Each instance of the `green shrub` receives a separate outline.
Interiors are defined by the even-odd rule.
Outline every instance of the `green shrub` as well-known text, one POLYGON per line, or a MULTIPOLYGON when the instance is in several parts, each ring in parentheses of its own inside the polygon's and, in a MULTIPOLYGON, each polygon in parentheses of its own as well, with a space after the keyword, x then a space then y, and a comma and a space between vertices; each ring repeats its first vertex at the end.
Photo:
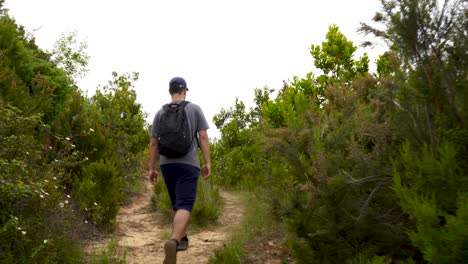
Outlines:
POLYGON ((222 210, 222 198, 220 194, 219 188, 206 181, 200 179, 198 183, 197 198, 193 209, 192 216, 192 223, 197 226, 202 227, 212 224, 216 224, 220 214, 222 210))
POLYGON ((114 239, 113 239, 107 244, 107 249, 103 250, 100 252, 94 252, 92 256, 91 257, 91 264, 126 264, 126 251, 122 252, 119 248, 118 241, 114 239))
POLYGON ((118 212, 122 196, 121 192, 122 184, 119 173, 112 164, 101 162, 93 162, 83 167, 83 179, 79 186, 74 188, 77 192, 76 195, 81 206, 84 210, 85 214, 87 213, 90 220, 95 222, 100 225, 114 224, 118 212))
MULTIPOLYGON (((12 106, 0 104, 0 114, 2 118, 0 122, 0 263, 77 263, 81 258, 81 253, 77 239, 85 237, 88 230, 76 209, 76 205, 68 194, 66 188, 60 183, 65 174, 61 164, 77 160, 74 158, 49 161, 49 155, 54 156, 56 152, 52 149, 45 150, 35 137, 36 129, 41 132, 48 127, 40 121, 39 115, 28 116, 18 109, 12 106)), ((70 146, 64 145, 63 152, 70 146)))
POLYGON ((436 151, 424 146, 421 151, 413 151, 407 143, 402 149, 402 167, 395 165, 394 189, 399 199, 399 203, 414 225, 409 231, 409 235, 414 245, 419 248, 425 259, 431 263, 463 263, 468 257, 468 176, 459 164, 463 164, 457 158, 457 148, 452 144, 444 142, 436 151))
POLYGON ((210 263, 251 263, 248 258, 256 255, 248 252, 250 248, 257 250, 259 243, 272 239, 278 239, 282 242, 285 242, 288 237, 284 223, 280 223, 277 218, 271 217, 271 213, 268 202, 263 199, 264 195, 259 187, 256 193, 244 192, 239 193, 244 204, 248 204, 245 213, 245 217, 240 225, 233 230, 232 235, 224 245, 224 246, 215 250, 215 255, 209 259, 210 263))

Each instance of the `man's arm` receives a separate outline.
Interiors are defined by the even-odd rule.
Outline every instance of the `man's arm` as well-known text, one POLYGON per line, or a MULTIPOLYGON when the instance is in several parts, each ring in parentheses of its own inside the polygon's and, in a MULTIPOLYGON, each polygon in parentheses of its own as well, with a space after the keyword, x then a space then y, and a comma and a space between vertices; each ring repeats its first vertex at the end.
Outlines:
POLYGON ((158 172, 156 168, 157 159, 159 155, 157 146, 158 142, 157 138, 153 137, 152 136, 150 140, 149 151, 149 179, 151 183, 155 183, 157 180, 158 176, 158 172))
POLYGON ((201 148, 204 161, 204 165, 202 169, 202 175, 205 180, 210 176, 211 171, 210 150, 209 140, 207 132, 207 130, 201 130, 198 132, 200 143, 200 148, 201 148))

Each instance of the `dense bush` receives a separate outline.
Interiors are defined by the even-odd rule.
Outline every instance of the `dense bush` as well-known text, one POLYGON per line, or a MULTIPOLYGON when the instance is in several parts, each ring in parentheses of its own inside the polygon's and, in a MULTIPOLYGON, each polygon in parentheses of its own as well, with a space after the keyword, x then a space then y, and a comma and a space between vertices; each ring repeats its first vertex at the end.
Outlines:
POLYGON ((242 188, 254 185, 253 192, 262 193, 269 204, 271 214, 281 222, 286 222, 293 237, 288 244, 299 263, 447 263, 462 262, 467 256, 466 188, 468 179, 466 173, 467 139, 466 106, 463 102, 468 85, 466 77, 467 62, 466 47, 466 9, 462 1, 390 1, 382 0, 382 10, 373 18, 378 27, 362 24, 361 31, 384 39, 391 49, 377 59, 377 73, 368 73, 368 57, 354 58, 356 47, 341 34, 336 26, 331 26, 322 45, 312 45, 311 54, 317 69, 303 78, 294 77, 292 82, 286 83, 274 99, 257 100, 256 120, 251 118, 252 108, 249 113, 238 100, 229 111, 223 110, 213 119, 223 136, 215 145, 216 180, 221 183, 242 188))
POLYGON ((0 117, 0 203, 0 263, 80 263, 84 261, 79 241, 90 237, 98 227, 108 229, 113 223, 121 202, 135 189, 140 175, 143 152, 147 145, 147 126, 144 121, 145 116, 140 105, 136 103, 136 96, 131 83, 137 79, 137 74, 130 75, 113 73, 113 79, 92 98, 85 97, 76 85, 75 78, 85 72, 88 58, 84 51, 85 44, 77 47, 76 34, 60 38, 53 53, 44 52, 35 44, 34 37, 14 21, 3 8, 3 1, 0 0, 0 117))

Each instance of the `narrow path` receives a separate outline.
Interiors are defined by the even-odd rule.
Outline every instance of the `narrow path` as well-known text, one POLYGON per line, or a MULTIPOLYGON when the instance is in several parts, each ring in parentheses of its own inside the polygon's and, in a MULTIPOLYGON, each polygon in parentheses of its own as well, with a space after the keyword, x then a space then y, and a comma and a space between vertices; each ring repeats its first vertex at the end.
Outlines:
MULTIPOLYGON (((93 241, 89 243, 88 250, 97 252, 101 248, 105 248, 109 240, 113 238, 118 241, 119 247, 126 251, 126 259, 128 264, 155 263, 162 263, 164 258, 164 253, 163 246, 171 231, 170 223, 164 220, 160 214, 151 210, 150 199, 152 192, 152 185, 148 184, 143 192, 134 197, 132 202, 125 206, 120 208, 116 222, 115 231, 111 237, 100 241, 93 241)), ((222 246, 224 242, 228 239, 233 229, 241 223, 245 208, 240 198, 229 192, 222 191, 221 195, 224 201, 224 207, 219 219, 217 225, 200 230, 196 233, 191 234, 189 230, 190 247, 187 251, 177 252, 178 263, 207 263, 209 259, 214 253, 214 249, 222 246)))

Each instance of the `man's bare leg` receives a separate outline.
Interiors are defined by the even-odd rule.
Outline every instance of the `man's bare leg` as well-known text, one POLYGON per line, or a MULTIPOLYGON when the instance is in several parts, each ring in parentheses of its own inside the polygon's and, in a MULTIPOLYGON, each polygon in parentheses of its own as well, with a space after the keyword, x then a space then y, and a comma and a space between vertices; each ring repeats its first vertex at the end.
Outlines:
POLYGON ((173 225, 172 238, 178 240, 176 241, 180 241, 186 234, 189 224, 190 224, 191 214, 192 213, 187 210, 183 209, 180 209, 175 212, 173 219, 173 225))

